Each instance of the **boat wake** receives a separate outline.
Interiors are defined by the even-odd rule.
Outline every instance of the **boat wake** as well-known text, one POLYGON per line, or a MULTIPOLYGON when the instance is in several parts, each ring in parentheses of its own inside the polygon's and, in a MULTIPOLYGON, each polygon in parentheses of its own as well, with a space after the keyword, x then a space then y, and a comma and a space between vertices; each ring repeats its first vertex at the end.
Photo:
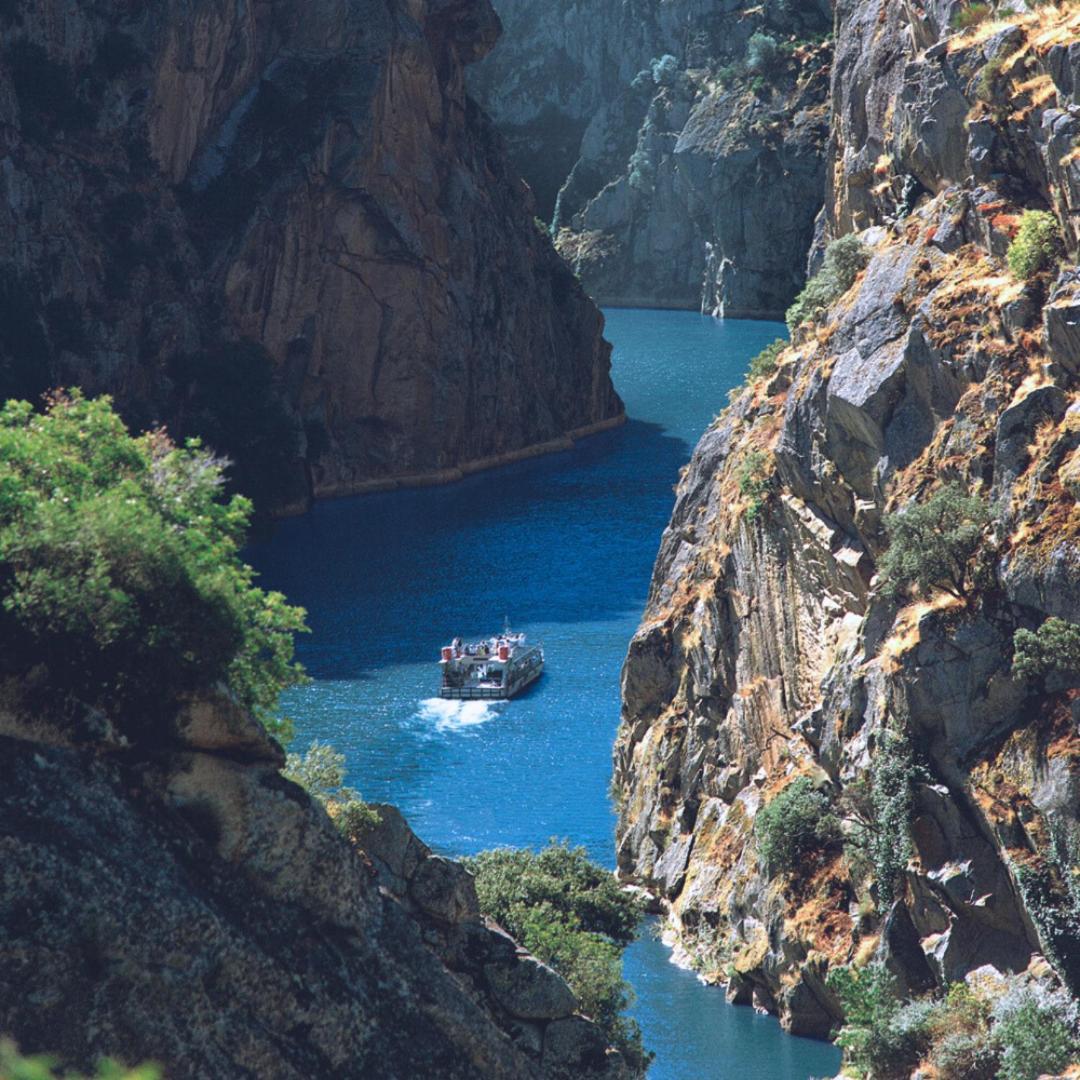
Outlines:
POLYGON ((498 715, 501 702, 448 700, 440 698, 431 698, 421 701, 418 717, 440 734, 456 733, 480 726, 498 715))

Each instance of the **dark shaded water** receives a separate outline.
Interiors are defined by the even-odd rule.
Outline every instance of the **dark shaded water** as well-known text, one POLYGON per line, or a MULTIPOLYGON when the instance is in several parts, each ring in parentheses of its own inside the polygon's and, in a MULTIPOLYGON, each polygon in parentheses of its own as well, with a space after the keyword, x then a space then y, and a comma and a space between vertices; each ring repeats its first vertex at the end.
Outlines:
MULTIPOLYGON (((283 523, 250 553, 265 586, 279 589, 308 609, 312 634, 301 640, 300 657, 315 681, 292 694, 286 705, 297 722, 298 747, 317 737, 347 754, 351 782, 368 800, 395 802, 427 843, 455 855, 499 845, 539 845, 551 836, 568 837, 611 866, 614 817, 606 794, 619 711, 619 675, 626 648, 640 617, 659 540, 673 503, 672 487, 695 442, 742 377, 750 357, 784 330, 771 322, 719 322, 687 312, 609 310, 607 335, 615 345, 614 378, 632 419, 623 427, 588 440, 569 452, 513 466, 448 487, 322 503, 306 516, 283 523), (438 647, 455 635, 485 636, 500 628, 504 616, 545 645, 547 672, 534 688, 510 704, 441 702, 436 697, 438 647)), ((774 1020, 724 1004, 722 994, 669 963, 667 949, 647 935, 627 952, 626 974, 638 990, 637 1016, 656 1058, 653 1080, 797 1080, 836 1073, 839 1058, 833 1047, 785 1035, 774 1020)))

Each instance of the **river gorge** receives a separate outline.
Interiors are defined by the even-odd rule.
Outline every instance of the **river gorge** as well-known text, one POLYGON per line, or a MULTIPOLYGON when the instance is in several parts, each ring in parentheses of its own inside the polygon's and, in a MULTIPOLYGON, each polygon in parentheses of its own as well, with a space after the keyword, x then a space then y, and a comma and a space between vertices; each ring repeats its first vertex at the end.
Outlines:
MULTIPOLYGON (((671 510, 672 488, 696 441, 758 351, 785 331, 781 323, 720 321, 688 312, 608 309, 606 333, 614 345, 613 376, 630 418, 623 427, 582 442, 574 450, 470 478, 456 485, 321 503, 305 516, 285 521, 251 552, 262 582, 307 607, 312 632, 300 642, 300 655, 314 682, 291 692, 284 707, 296 720, 298 747, 318 738, 348 754, 349 781, 369 800, 398 804, 418 834, 447 854, 462 855, 499 845, 538 846, 554 835, 585 846, 596 860, 612 866, 614 816, 608 795, 612 743, 618 726, 620 669, 643 608, 657 543, 671 510), (446 702, 436 699, 438 646, 456 634, 481 635, 501 626, 504 615, 546 647, 547 670, 539 685, 511 703, 446 702)), ((669 963, 669 951, 645 931, 626 956, 626 974, 639 994, 635 1013, 657 1058, 649 1074, 658 1080, 797 1080, 836 1073, 840 1054, 829 1044, 786 1036, 775 1019, 725 1004, 722 992, 669 963)))

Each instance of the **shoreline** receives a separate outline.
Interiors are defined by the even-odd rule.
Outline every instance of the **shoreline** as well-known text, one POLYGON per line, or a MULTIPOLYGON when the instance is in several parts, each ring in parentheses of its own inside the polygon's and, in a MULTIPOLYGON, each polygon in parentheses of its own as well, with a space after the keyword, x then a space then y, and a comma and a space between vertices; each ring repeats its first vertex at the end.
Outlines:
POLYGON ((316 501, 451 484, 473 475, 550 454, 570 450, 582 439, 619 427, 627 421, 627 415, 624 409, 619 414, 571 430, 559 437, 503 453, 472 460, 459 465, 439 470, 366 480, 324 487, 313 491, 307 500, 277 508, 271 515, 274 520, 298 516, 310 510, 316 501))

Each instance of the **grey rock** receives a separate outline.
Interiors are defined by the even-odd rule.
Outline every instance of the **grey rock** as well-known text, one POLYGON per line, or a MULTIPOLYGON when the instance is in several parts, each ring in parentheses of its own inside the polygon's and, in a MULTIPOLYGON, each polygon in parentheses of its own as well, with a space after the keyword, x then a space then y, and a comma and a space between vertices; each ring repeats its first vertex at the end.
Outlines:
POLYGON ((492 995, 499 1005, 514 1017, 526 1020, 553 1020, 570 1016, 577 1008, 576 998, 563 978, 533 956, 519 956, 509 963, 490 964, 485 967, 484 974, 492 995))
POLYGON ((479 908, 474 877, 461 864, 438 855, 430 855, 420 863, 410 881, 409 894, 425 914, 450 923, 479 919, 479 908))

